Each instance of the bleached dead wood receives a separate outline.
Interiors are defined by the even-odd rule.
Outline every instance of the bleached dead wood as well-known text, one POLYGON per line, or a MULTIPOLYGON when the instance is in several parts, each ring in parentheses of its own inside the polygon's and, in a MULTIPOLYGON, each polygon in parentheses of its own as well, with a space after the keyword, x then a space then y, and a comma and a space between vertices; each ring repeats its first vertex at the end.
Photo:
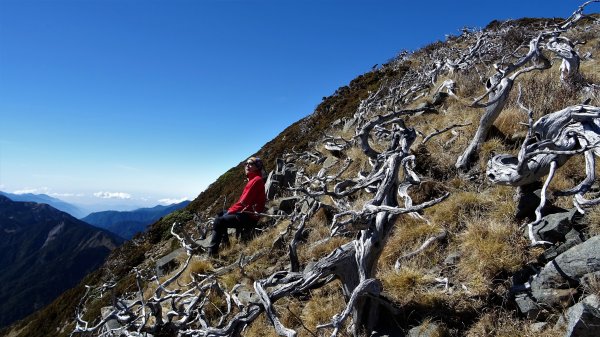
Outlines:
POLYGON ((505 68, 496 67, 497 73, 490 77, 486 83, 486 93, 474 101, 474 107, 484 107, 485 111, 480 120, 479 126, 472 140, 464 151, 459 157, 455 165, 459 170, 464 171, 468 170, 471 166, 488 134, 491 127, 503 109, 514 82, 516 78, 520 75, 533 70, 542 70, 550 67, 550 63, 543 55, 540 50, 539 44, 544 34, 540 34, 536 38, 531 40, 529 44, 529 52, 515 63, 507 65, 505 68), (487 96, 488 102, 482 105, 479 102, 487 96), (529 62, 533 63, 529 67, 523 67, 529 62))
POLYGON ((600 204, 600 198, 588 200, 583 195, 590 190, 595 178, 595 156, 600 155, 600 108, 587 105, 575 105, 544 116, 532 124, 532 112, 529 110, 530 128, 517 157, 505 154, 496 155, 488 162, 487 177, 492 183, 514 186, 522 186, 538 180, 548 174, 542 191, 541 202, 536 211, 536 220, 529 225, 530 239, 534 245, 538 243, 533 236, 532 227, 541 220, 541 211, 546 199, 546 191, 555 171, 571 157, 578 154, 584 154, 586 165, 586 178, 576 186, 559 194, 568 195, 575 195, 573 203, 582 213, 584 207, 600 204))
POLYGON ((491 127, 503 109, 514 82, 516 78, 522 74, 535 70, 542 70, 550 68, 550 62, 543 53, 544 48, 562 57, 561 74, 561 79, 570 83, 578 81, 580 77, 579 70, 579 58, 570 40, 560 35, 573 27, 575 23, 583 17, 583 10, 586 6, 595 1, 588 1, 582 5, 566 20, 559 26, 542 32, 529 41, 529 51, 513 63, 505 63, 495 64, 496 74, 490 77, 486 83, 486 92, 475 100, 472 106, 485 108, 475 135, 469 145, 457 160, 455 166, 462 171, 468 170, 472 164, 488 134, 491 127), (487 96, 489 101, 484 104, 480 103, 487 96))

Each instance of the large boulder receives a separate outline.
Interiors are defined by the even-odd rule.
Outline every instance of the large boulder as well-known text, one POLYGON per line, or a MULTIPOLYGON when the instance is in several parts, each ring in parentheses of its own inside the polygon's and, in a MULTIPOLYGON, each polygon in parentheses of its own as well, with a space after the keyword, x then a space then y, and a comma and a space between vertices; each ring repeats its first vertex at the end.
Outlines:
POLYGON ((562 306, 563 307, 568 306, 571 302, 573 297, 577 292, 576 288, 581 282, 581 278, 590 273, 600 271, 600 236, 595 236, 561 254, 553 260, 547 263, 540 273, 531 283, 532 293, 537 302, 543 304, 554 307, 562 306))
POLYGON ((565 337, 597 337, 600 333, 600 300, 597 295, 590 295, 580 302, 569 308, 557 323, 558 326, 566 326, 566 330, 565 337))

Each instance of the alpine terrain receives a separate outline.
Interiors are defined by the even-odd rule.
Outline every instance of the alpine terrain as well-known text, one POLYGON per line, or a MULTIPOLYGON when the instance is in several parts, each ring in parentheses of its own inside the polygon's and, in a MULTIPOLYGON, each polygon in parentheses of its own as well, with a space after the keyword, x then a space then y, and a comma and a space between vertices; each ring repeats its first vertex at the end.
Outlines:
POLYGON ((266 185, 268 209, 251 235, 238 238, 231 232, 231 245, 223 248, 217 258, 207 257, 204 236, 224 200, 235 200, 244 187, 243 158, 184 208, 162 217, 144 232, 114 250, 103 265, 49 305, 2 331, 9 336, 526 336, 595 336, 600 329, 600 193, 597 177, 600 136, 600 18, 598 1, 589 1, 560 18, 530 18, 492 22, 482 29, 468 29, 415 51, 403 51, 383 65, 361 75, 322 100, 312 114, 290 126, 256 152, 270 170, 266 185))

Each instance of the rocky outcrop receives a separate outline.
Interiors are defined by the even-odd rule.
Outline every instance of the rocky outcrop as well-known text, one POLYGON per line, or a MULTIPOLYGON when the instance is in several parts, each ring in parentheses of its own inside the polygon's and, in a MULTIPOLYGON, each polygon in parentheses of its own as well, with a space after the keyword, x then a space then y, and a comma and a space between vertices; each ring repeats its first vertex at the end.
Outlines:
POLYGON ((574 247, 561 254, 553 260, 547 263, 538 275, 532 280, 531 285, 532 293, 537 302, 551 307, 564 306, 570 304, 577 293, 577 288, 580 284, 583 277, 588 274, 600 271, 600 236, 595 236, 581 244, 574 247))
POLYGON ((590 295, 582 300, 581 302, 569 308, 557 323, 557 327, 566 327, 565 337, 597 337, 600 331, 600 298, 596 295, 590 295))

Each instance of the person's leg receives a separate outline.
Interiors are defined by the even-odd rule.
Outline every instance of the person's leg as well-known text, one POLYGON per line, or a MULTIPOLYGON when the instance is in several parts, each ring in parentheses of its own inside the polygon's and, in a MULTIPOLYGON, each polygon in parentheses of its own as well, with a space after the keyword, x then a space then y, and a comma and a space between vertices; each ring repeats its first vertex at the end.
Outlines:
POLYGON ((239 225, 236 229, 236 233, 239 238, 245 241, 250 238, 257 224, 257 220, 254 219, 247 214, 243 213, 239 215, 239 225))
POLYGON ((228 242, 227 231, 228 228, 237 228, 240 224, 240 220, 236 214, 231 214, 225 213, 225 214, 216 218, 213 223, 212 234, 209 251, 209 255, 217 255, 219 248, 220 242, 224 241, 228 242))

